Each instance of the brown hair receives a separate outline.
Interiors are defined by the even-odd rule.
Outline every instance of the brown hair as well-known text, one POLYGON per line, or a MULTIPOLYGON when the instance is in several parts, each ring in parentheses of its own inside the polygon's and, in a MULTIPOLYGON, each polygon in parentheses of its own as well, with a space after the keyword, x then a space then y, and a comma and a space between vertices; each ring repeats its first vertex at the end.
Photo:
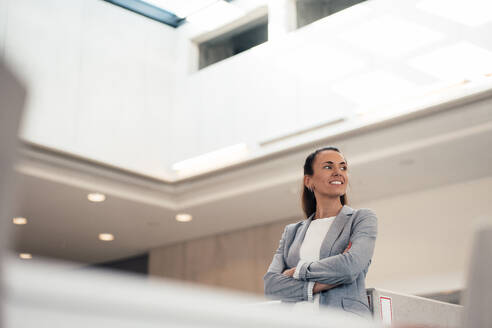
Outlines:
MULTIPOLYGON (((317 211, 316 210, 317 204, 314 192, 309 189, 303 184, 302 201, 302 208, 307 218, 317 211)), ((330 147, 324 147, 316 150, 312 153, 308 155, 305 161, 304 168, 304 175, 313 175, 314 172, 313 167, 313 163, 319 153, 323 151, 335 151, 341 154, 340 150, 338 148, 329 146, 330 147)), ((348 205, 348 200, 346 194, 340 196, 340 201, 342 205, 348 205)))

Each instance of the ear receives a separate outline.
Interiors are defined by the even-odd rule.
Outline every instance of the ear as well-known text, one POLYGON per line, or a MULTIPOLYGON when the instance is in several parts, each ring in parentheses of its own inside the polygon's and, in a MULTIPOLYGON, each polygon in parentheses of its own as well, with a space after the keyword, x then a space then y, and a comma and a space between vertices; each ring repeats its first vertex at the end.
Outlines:
POLYGON ((304 186, 308 188, 308 189, 312 189, 311 182, 311 176, 307 175, 305 175, 304 178, 304 186))

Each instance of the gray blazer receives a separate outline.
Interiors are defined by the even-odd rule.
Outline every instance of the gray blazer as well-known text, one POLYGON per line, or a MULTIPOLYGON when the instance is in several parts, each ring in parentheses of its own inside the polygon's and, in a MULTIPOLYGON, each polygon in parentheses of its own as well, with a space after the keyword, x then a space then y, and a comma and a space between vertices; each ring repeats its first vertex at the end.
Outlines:
POLYGON ((283 270, 297 266, 300 259, 299 251, 305 235, 314 215, 307 219, 296 223, 287 225, 284 231, 277 250, 264 278, 265 295, 270 298, 277 299, 287 302, 307 301, 308 297, 308 285, 310 281, 338 285, 332 289, 322 292, 320 296, 320 305, 328 306, 341 309, 366 317, 371 317, 365 287, 365 278, 374 250, 377 231, 377 219, 375 213, 368 209, 355 210, 347 206, 343 206, 328 231, 320 249, 320 260, 303 264, 299 272, 299 279, 282 275, 283 270), (351 240, 352 245, 348 253, 342 254, 351 240))

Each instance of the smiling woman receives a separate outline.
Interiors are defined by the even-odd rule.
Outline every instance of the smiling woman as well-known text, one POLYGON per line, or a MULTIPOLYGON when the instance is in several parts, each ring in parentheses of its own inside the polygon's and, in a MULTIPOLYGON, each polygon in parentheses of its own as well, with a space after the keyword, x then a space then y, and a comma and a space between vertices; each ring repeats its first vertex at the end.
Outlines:
POLYGON ((302 205, 307 219, 287 226, 284 231, 280 243, 269 268, 264 277, 265 293, 269 297, 289 302, 295 302, 297 307, 307 307, 316 311, 321 306, 328 306, 341 309, 367 318, 371 317, 365 289, 365 279, 373 254, 377 232, 377 217, 370 209, 353 209, 349 207, 346 194, 348 179, 348 162, 336 147, 326 147, 316 150, 307 157, 304 166, 302 205))
POLYGON ((328 204, 337 207, 348 205, 348 201, 346 193, 348 182, 348 164, 338 149, 334 147, 326 147, 317 150, 309 155, 306 159, 304 167, 304 185, 302 199, 303 209, 307 217, 317 210, 317 199, 315 196, 315 189, 317 185, 318 199, 327 192, 332 194, 335 193, 335 196, 340 198, 340 205, 336 202, 328 202, 328 204), (331 188, 334 183, 341 187, 335 189, 331 188), (332 171, 337 171, 335 176, 331 176, 332 171), (314 167, 318 168, 315 171, 314 167))

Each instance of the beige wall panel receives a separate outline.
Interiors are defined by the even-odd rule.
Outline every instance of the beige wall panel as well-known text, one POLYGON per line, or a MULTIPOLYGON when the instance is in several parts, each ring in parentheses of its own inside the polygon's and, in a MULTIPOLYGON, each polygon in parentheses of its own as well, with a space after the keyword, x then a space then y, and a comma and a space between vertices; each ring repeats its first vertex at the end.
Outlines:
POLYGON ((214 236, 212 237, 199 239, 186 242, 184 247, 185 271, 184 279, 188 281, 215 286, 219 286, 218 268, 219 264, 219 260, 221 256, 218 252, 217 238, 214 236))
POLYGON ((274 254, 277 249, 284 229, 287 224, 298 221, 290 219, 275 223, 262 227, 257 227, 257 231, 256 235, 258 248, 257 249, 256 264, 257 270, 255 274, 259 277, 256 289, 257 293, 263 293, 263 276, 266 272, 272 260, 274 254))
POLYGON ((184 279, 185 273, 185 264, 184 243, 180 243, 166 247, 158 248, 154 250, 149 253, 149 275, 164 277, 181 280, 184 279))
POLYGON ((256 246, 255 251, 255 270, 254 274, 255 278, 255 285, 254 292, 259 293, 263 293, 263 277, 272 259, 274 249, 278 246, 274 246, 271 240, 270 234, 270 228, 274 225, 270 225, 259 227, 254 228, 254 241, 256 246))
POLYGON ((268 268, 278 244, 285 226, 290 223, 298 221, 291 219, 270 224, 199 239, 154 249, 150 251, 149 270, 150 275, 177 279, 249 292, 263 294, 263 276, 268 268))
POLYGON ((255 273, 256 269, 255 258, 256 249, 254 234, 252 229, 248 229, 240 232, 230 233, 217 236, 218 248, 218 260, 220 264, 218 268, 218 276, 221 286, 240 290, 253 292, 255 288, 257 278, 255 273))

